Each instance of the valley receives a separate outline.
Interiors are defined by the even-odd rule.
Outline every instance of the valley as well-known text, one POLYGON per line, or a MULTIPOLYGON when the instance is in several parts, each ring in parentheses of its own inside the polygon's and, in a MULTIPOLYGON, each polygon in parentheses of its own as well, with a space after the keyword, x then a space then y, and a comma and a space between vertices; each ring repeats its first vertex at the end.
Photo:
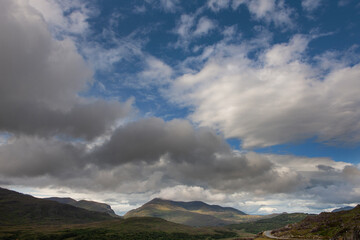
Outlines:
POLYGON ((77 239, 129 239, 133 240, 152 239, 176 240, 195 239, 231 239, 235 240, 244 239, 330 239, 359 239, 360 229, 360 206, 347 210, 341 210, 330 213, 322 213, 318 215, 301 213, 287 213, 262 216, 258 215, 249 215, 237 209, 215 205, 210 205, 200 201, 190 202, 180 202, 156 198, 150 201, 139 208, 130 211, 123 217, 117 216, 108 204, 89 201, 78 201, 68 198, 55 198, 41 199, 6 189, 0 188, 0 239, 77 239))

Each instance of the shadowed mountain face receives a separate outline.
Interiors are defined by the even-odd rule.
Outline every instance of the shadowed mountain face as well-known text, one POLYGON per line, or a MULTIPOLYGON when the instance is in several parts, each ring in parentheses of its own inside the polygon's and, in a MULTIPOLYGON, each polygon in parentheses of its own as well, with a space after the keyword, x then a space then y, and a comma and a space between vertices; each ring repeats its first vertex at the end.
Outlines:
POLYGON ((60 224, 83 223, 87 223, 114 219, 109 214, 93 212, 66 204, 62 204, 57 202, 43 199, 39 199, 34 197, 6 189, 0 188, 0 225, 17 225, 35 223, 49 223, 60 224))
POLYGON ((360 239, 360 205, 359 205, 351 210, 328 213, 329 212, 324 212, 318 215, 306 217, 303 221, 275 231, 272 231, 274 235, 286 238, 293 237, 295 238, 306 239, 360 239))
POLYGON ((155 198, 141 207, 130 211, 124 216, 125 218, 134 217, 158 217, 174 222, 194 226, 216 226, 223 225, 257 219, 262 218, 258 216, 247 215, 243 212, 230 207, 223 207, 216 205, 209 205, 201 201, 185 202, 180 202, 155 198))
POLYGON ((335 209, 331 212, 335 212, 346 211, 351 210, 355 207, 348 206, 346 206, 341 208, 335 209))
POLYGON ((83 200, 77 201, 71 198, 64 198, 53 197, 49 198, 46 198, 46 200, 50 200, 65 204, 68 204, 77 207, 85 209, 91 211, 106 213, 110 215, 110 216, 117 217, 117 216, 113 210, 112 210, 110 205, 103 203, 96 202, 92 201, 83 200))

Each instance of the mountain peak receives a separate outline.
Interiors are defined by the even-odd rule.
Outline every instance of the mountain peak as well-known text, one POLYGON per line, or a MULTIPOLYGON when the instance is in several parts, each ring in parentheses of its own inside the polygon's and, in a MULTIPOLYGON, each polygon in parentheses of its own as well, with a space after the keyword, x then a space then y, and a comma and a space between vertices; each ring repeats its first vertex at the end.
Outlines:
POLYGON ((168 200, 161 198, 155 198, 138 208, 130 211, 124 216, 125 218, 134 217, 159 217, 169 221, 194 226, 213 226, 234 223, 238 222, 250 217, 243 212, 237 209, 229 207, 224 207, 217 205, 210 205, 201 201, 192 201, 188 202, 168 200))
POLYGON ((114 217, 118 217, 112 209, 110 205, 103 203, 93 201, 83 200, 77 201, 71 198, 67 198, 51 197, 52 198, 47 198, 45 199, 55 201, 59 203, 67 204, 84 209, 91 211, 98 212, 106 213, 114 217))

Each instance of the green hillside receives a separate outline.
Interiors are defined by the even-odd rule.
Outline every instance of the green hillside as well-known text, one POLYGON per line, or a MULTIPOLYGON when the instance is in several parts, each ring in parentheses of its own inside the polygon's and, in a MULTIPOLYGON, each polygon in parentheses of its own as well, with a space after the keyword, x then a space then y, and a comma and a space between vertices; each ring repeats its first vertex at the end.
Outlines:
POLYGON ((173 223, 159 218, 130 218, 128 219, 116 219, 108 221, 84 224, 62 225, 36 225, 14 226, 0 226, 0 239, 23 239, 55 240, 59 239, 76 240, 100 239, 119 240, 193 240, 230 239, 238 236, 235 232, 220 228, 208 229, 210 228, 196 228, 173 223))
POLYGON ((331 213, 325 212, 315 216, 310 216, 306 217, 303 221, 275 231, 273 234, 277 236, 286 237, 304 238, 311 239, 345 239, 360 239, 360 205, 351 210, 346 211, 334 212, 331 213))
POLYGON ((206 239, 225 239, 237 237, 237 233, 225 228, 196 228, 174 223, 158 218, 127 218, 129 219, 114 218, 104 213, 94 212, 49 200, 39 199, 31 196, 0 188, 0 239, 31 239, 52 240, 63 239, 74 240, 97 239, 144 240, 161 239, 165 240, 206 239))
POLYGON ((77 223, 87 223, 114 219, 106 213, 97 213, 65 204, 61 204, 53 201, 41 199, 9 190, 0 188, 0 225, 18 225, 36 223, 68 224, 77 223))
POLYGON ((216 205, 209 205, 200 201, 188 202, 179 202, 156 198, 138 208, 130 211, 123 218, 136 217, 158 217, 174 222, 191 226, 218 226, 253 220, 261 218, 262 216, 247 215, 244 213, 236 209, 228 207, 223 207, 216 205))
POLYGON ((256 221, 243 223, 235 224, 228 226, 231 229, 243 230, 246 232, 255 234, 268 230, 277 229, 286 226, 286 225, 295 223, 300 221, 309 216, 309 214, 301 213, 293 213, 289 214, 285 213, 274 217, 265 219, 258 220, 256 221))
POLYGON ((114 217, 118 217, 108 204, 91 201, 83 200, 77 201, 71 198, 64 198, 52 197, 50 198, 46 198, 46 200, 50 200, 55 201, 61 203, 68 204, 77 207, 85 209, 90 211, 101 212, 109 214, 109 215, 114 217))

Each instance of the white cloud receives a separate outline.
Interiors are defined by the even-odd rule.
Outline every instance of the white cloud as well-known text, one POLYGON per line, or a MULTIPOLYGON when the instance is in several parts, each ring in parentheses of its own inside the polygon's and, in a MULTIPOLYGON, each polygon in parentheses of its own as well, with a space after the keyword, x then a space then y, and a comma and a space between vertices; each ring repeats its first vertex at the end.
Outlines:
POLYGON ((74 1, 64 0, 66 1, 50 0, 29 0, 29 4, 42 14, 43 17, 52 32, 54 32, 56 36, 61 36, 69 34, 85 34, 89 29, 89 25, 87 19, 97 14, 96 8, 93 8, 86 4, 82 1, 78 0, 74 1), (70 12, 66 17, 64 14, 64 12, 70 12))
MULTIPOLYGON (((207 5, 212 11, 217 12, 224 9, 228 9, 230 6, 233 10, 237 10, 240 5, 245 4, 253 18, 253 19, 258 20, 264 21, 268 24, 273 23, 277 27, 284 29, 284 30, 294 28, 295 24, 293 20, 294 11, 290 7, 286 5, 284 0, 208 0, 207 5)), ((305 3, 307 7, 308 5, 315 6, 314 2, 311 4, 305 3)), ((315 0, 316 2, 321 0, 315 0)))
POLYGON ((203 126, 213 127, 224 133, 227 138, 235 137, 241 139, 245 148, 268 146, 305 139, 316 135, 320 141, 354 143, 360 141, 360 113, 356 106, 360 103, 360 98, 356 91, 359 87, 360 68, 359 64, 348 67, 340 66, 330 69, 328 74, 322 75, 321 68, 306 63, 306 51, 309 38, 297 34, 288 43, 278 44, 264 50, 257 60, 252 60, 247 57, 248 49, 246 43, 238 46, 217 44, 215 52, 208 56, 206 63, 198 72, 184 74, 175 81, 172 90, 171 99, 179 103, 193 107, 194 111, 190 116, 192 120, 203 126))
POLYGON ((194 24, 194 20, 195 20, 194 16, 188 15, 186 14, 182 14, 179 21, 177 26, 175 30, 176 33, 182 37, 185 38, 190 35, 190 31, 194 24))
POLYGON ((280 27, 284 29, 289 28, 294 28, 294 23, 291 17, 293 13, 293 10, 287 6, 283 0, 275 1, 277 0, 249 0, 247 3, 248 9, 255 19, 259 20, 263 20, 268 23, 274 23, 276 27, 280 27))
POLYGON ((215 24, 214 21, 211 20, 206 17, 201 17, 199 20, 195 32, 194 30, 194 35, 204 35, 208 34, 208 32, 215 28, 215 24))
POLYGON ((144 70, 138 73, 139 82, 138 80, 138 82, 141 86, 162 85, 169 83, 172 73, 172 69, 171 67, 155 57, 149 56, 145 59, 146 66, 144 70))
POLYGON ((261 214, 269 214, 278 212, 278 209, 273 207, 269 207, 263 206, 264 207, 260 207, 258 211, 260 215, 261 214))
POLYGON ((249 11, 254 14, 256 18, 260 19, 261 18, 265 18, 268 14, 272 14, 275 10, 276 5, 274 4, 276 3, 275 0, 253 0, 248 3, 249 11))
POLYGON ((217 12, 221 10, 221 9, 228 8, 230 3, 230 0, 210 0, 207 2, 207 6, 213 11, 217 12))
POLYGON ((169 12, 175 12, 179 7, 178 8, 179 0, 160 0, 160 3, 161 5, 164 10, 164 11, 169 12))
POLYGON ((160 198, 173 200, 180 201, 201 201, 205 198, 207 202, 221 202, 225 200, 226 198, 226 194, 222 193, 217 193, 207 189, 201 188, 203 187, 195 186, 177 185, 177 186, 165 188, 161 189, 159 193, 154 194, 152 197, 160 197, 160 198))
POLYGON ((321 3, 322 0, 302 0, 301 4, 302 4, 303 9, 310 12, 315 10, 320 7, 321 3))
POLYGON ((179 36, 179 40, 175 43, 175 47, 181 47, 186 49, 192 41, 199 37, 209 34, 212 30, 216 28, 216 22, 204 16, 199 18, 199 16, 203 10, 203 8, 199 8, 194 14, 182 14, 179 21, 178 20, 177 25, 173 31, 173 32, 179 36))

